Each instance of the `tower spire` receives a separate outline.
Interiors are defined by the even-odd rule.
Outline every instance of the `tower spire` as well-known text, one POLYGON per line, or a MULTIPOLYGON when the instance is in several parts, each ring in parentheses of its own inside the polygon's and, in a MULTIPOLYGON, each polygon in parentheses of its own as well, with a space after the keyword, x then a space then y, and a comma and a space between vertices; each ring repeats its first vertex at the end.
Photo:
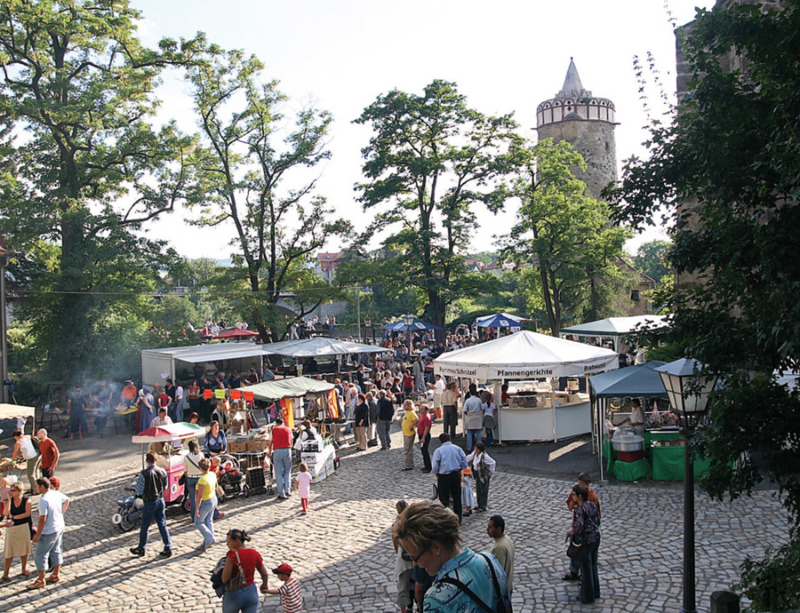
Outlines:
POLYGON ((570 62, 561 91, 556 94, 556 98, 576 98, 580 97, 591 96, 591 92, 586 91, 582 85, 581 80, 573 59, 571 56, 570 62))

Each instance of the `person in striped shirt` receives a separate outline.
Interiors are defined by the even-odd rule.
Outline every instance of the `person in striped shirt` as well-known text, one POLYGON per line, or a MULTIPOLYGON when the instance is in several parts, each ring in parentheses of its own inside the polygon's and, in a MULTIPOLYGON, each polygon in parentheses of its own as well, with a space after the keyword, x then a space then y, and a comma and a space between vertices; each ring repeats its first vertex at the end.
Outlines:
POLYGON ((295 578, 291 577, 293 570, 289 564, 283 563, 276 568, 272 569, 272 573, 276 574, 283 584, 280 588, 261 590, 267 594, 281 595, 281 601, 284 613, 302 613, 302 595, 299 582, 295 578))

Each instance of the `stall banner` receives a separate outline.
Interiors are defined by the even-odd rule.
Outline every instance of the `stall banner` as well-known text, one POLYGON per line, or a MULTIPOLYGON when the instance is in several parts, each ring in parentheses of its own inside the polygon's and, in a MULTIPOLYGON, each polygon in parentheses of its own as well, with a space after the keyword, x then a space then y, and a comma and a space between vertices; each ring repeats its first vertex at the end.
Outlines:
POLYGON ((214 397, 217 399, 225 399, 226 395, 226 390, 224 389, 215 389, 214 392, 214 397))
POLYGON ((294 429, 294 423, 293 398, 283 398, 280 402, 282 416, 285 424, 289 429, 294 429))
POLYGON ((230 395, 231 399, 237 400, 241 399, 242 395, 242 394, 241 390, 236 389, 238 390, 232 390, 230 391, 230 395))
POLYGON ((255 401, 254 392, 250 391, 244 391, 243 396, 245 401, 248 402, 252 403, 255 401))
POLYGON ((213 397, 213 390, 209 389, 204 389, 203 392, 203 399, 212 399, 213 397))
POLYGON ((328 395, 327 395, 331 418, 334 419, 339 419, 338 411, 337 394, 335 388, 328 391, 328 395))

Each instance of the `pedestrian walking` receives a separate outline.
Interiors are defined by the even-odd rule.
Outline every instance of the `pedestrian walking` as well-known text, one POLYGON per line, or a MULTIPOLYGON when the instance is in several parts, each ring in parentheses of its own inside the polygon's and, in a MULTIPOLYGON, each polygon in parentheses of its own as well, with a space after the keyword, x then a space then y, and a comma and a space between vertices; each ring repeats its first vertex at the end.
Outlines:
POLYGON ((48 478, 54 476, 60 457, 60 453, 55 441, 49 438, 46 430, 43 428, 36 433, 39 440, 39 449, 41 457, 40 468, 42 476, 48 478))
POLYGON ((476 443, 475 448, 472 453, 467 456, 467 460, 472 470, 476 485, 477 503, 477 512, 481 512, 486 511, 488 504, 488 496, 490 480, 496 468, 496 461, 489 456, 485 450, 485 444, 481 441, 476 443))
POLYGON ((311 474, 309 473, 308 466, 305 462, 301 462, 298 467, 298 474, 295 480, 294 486, 299 495, 301 502, 302 513, 307 515, 308 507, 308 501, 310 493, 310 488, 312 480, 311 474))
POLYGON ((163 495, 168 482, 166 471, 156 465, 156 457, 154 453, 149 452, 145 455, 147 467, 140 472, 135 488, 136 494, 142 498, 144 504, 142 512, 142 518, 138 546, 130 549, 131 553, 138 556, 144 556, 148 540, 148 532, 150 524, 155 521, 165 548, 158 554, 162 557, 169 558, 172 554, 172 548, 170 536, 166 523, 165 514, 165 503, 163 495))
POLYGON ((202 458, 199 462, 199 467, 203 472, 197 483, 195 494, 196 498, 195 505, 197 509, 195 517, 195 524, 203 537, 202 547, 206 551, 216 543, 214 528, 214 512, 217 506, 216 490, 217 486, 217 474, 210 471, 210 461, 206 458, 202 458))
POLYGON ((262 589, 262 593, 280 595, 284 613, 301 613, 303 606, 302 593, 300 585, 296 578, 292 577, 293 569, 289 564, 283 563, 271 571, 285 584, 277 589, 262 589))
POLYGON ((245 545, 252 539, 243 529, 232 529, 227 533, 226 542, 228 548, 225 565, 222 572, 222 582, 229 588, 233 587, 228 583, 242 571, 244 575, 244 581, 240 586, 234 589, 226 589, 223 595, 223 613, 255 613, 259 606, 259 596, 255 586, 255 574, 257 570, 262 580, 261 592, 266 594, 269 576, 264 566, 262 558, 258 551, 245 545))
POLYGON ((36 492, 36 480, 38 476, 41 457, 36 449, 30 436, 24 435, 22 430, 18 429, 13 432, 13 437, 15 441, 11 458, 13 460, 19 457, 26 461, 26 472, 29 482, 29 494, 32 495, 36 492))
POLYGON ((32 531, 31 504, 30 498, 23 496, 23 485, 17 481, 10 486, 10 498, 8 502, 8 509, 4 516, 8 518, 4 525, 6 526, 4 553, 4 571, 0 582, 6 582, 11 580, 9 574, 14 557, 20 557, 23 576, 28 576, 27 565, 28 559, 32 552, 31 535, 32 531))
POLYGON ((49 478, 41 478, 36 481, 38 493, 42 496, 38 504, 39 517, 37 531, 32 540, 36 544, 35 559, 38 576, 34 582, 26 587, 30 590, 45 588, 47 582, 56 583, 60 581, 60 569, 63 562, 62 547, 62 540, 65 527, 64 514, 69 505, 69 498, 65 500, 59 493, 51 490, 49 478), (45 579, 47 567, 47 561, 52 552, 54 559, 54 564, 51 570, 51 575, 45 579))

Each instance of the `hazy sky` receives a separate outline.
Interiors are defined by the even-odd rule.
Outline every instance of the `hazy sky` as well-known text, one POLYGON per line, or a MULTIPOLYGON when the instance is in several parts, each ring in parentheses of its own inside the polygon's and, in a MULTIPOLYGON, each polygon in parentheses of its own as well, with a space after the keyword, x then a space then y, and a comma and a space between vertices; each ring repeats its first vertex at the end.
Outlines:
MULTIPOLYGON (((266 64, 265 77, 280 80, 280 88, 290 99, 286 109, 289 113, 311 103, 334 114, 330 143, 333 158, 322 166, 318 190, 360 229, 365 218, 352 187, 361 180, 361 149, 368 143, 370 128, 351 123, 377 96, 395 88, 419 94, 434 78, 455 81, 470 106, 488 114, 514 112, 522 133, 533 136, 536 106, 559 91, 572 56, 585 88, 616 103, 616 140, 619 162, 634 154, 641 154, 646 119, 633 70, 633 56, 653 55, 668 93, 674 92, 675 44, 671 21, 679 26, 693 19, 695 5, 710 8, 715 0, 573 0, 569 2, 547 2, 540 0, 497 0, 491 3, 472 0, 239 0, 132 0, 132 5, 143 13, 139 36, 151 47, 162 37, 190 37, 200 30, 219 45, 256 54, 266 64)), ((149 234, 168 239, 184 256, 225 258, 231 254, 232 228, 201 229, 185 226, 182 212, 161 219, 149 234)), ((184 130, 193 131, 196 126, 185 84, 176 76, 167 78, 161 92, 164 114, 178 120, 184 130)), ((513 223, 513 209, 496 217, 481 212, 479 229, 471 247, 475 250, 492 250, 492 236, 513 223)), ((650 99, 658 98, 657 88, 650 89, 650 99)), ((337 251, 339 242, 327 246, 337 251)))

